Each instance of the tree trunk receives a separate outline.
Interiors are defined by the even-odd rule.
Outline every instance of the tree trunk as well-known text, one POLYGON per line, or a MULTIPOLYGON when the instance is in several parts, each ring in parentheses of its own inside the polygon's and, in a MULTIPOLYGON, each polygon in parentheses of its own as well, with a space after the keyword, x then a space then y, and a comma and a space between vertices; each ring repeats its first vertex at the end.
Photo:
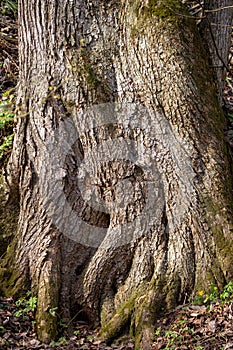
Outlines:
POLYGON ((135 339, 135 346, 148 350, 153 339, 155 319, 163 309, 171 309, 188 298, 195 291, 208 288, 208 284, 213 282, 221 286, 233 276, 232 211, 232 188, 227 150, 223 136, 224 117, 218 103, 213 80, 209 73, 208 58, 195 24, 180 1, 88 1, 20 1, 19 6, 20 30, 20 78, 17 110, 19 118, 9 170, 10 194, 20 195, 20 213, 17 234, 4 263, 11 262, 12 272, 8 269, 4 276, 6 294, 18 293, 29 286, 38 297, 37 321, 39 338, 48 342, 56 335, 56 319, 48 311, 59 306, 59 312, 65 320, 84 318, 94 325, 101 324, 103 338, 110 341, 128 330, 135 339))
POLYGON ((204 0, 204 19, 201 25, 202 30, 205 43, 208 48, 209 57, 211 66, 213 71, 216 78, 217 87, 218 91, 218 96, 220 103, 222 103, 223 91, 225 84, 229 55, 229 51, 231 40, 232 33, 233 11, 232 0, 204 0))

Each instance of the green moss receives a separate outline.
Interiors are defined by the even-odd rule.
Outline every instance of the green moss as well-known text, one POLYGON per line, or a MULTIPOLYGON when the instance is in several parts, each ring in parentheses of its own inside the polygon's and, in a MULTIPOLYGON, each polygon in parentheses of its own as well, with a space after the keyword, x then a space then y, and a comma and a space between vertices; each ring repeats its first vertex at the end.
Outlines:
POLYGON ((180 277, 176 274, 172 276, 172 280, 168 281, 166 284, 166 285, 163 290, 163 294, 166 295, 165 301, 166 305, 166 310, 171 310, 175 308, 177 306, 178 302, 179 295, 181 288, 181 281, 180 277))
POLYGON ((174 21, 176 22, 180 19, 182 19, 182 15, 187 12, 187 8, 183 5, 181 1, 177 0, 165 0, 161 1, 157 0, 149 0, 146 6, 141 6, 141 2, 139 0, 134 6, 134 11, 137 17, 145 19, 146 18, 155 16, 162 20, 174 21))
POLYGON ((161 1, 153 0, 149 0, 148 6, 149 8, 149 13, 157 16, 161 18, 173 18, 175 15, 175 17, 180 16, 180 12, 182 13, 184 9, 184 7, 180 0, 167 0, 161 1))
POLYGON ((52 340, 56 339, 57 333, 57 316, 50 312, 50 310, 58 307, 58 287, 55 281, 51 280, 54 276, 51 276, 51 279, 47 281, 43 281, 42 285, 39 286, 38 296, 37 309, 36 317, 37 323, 37 331, 38 339, 46 343, 50 343, 52 340))
POLYGON ((18 200, 16 199, 11 201, 11 202, 7 200, 6 191, 6 187, 3 175, 0 175, 0 203, 1 201, 0 210, 0 254, 1 258, 0 271, 0 276, 1 284, 0 293, 7 296, 16 295, 22 289, 19 286, 19 274, 14 268, 14 259, 15 255, 16 245, 15 240, 13 243, 13 239, 15 236, 17 231, 17 227, 19 212, 18 200))
MULTIPOLYGON (((112 92, 107 81, 102 76, 96 63, 95 57, 96 53, 93 53, 90 48, 84 47, 86 46, 82 46, 77 50, 71 50, 70 54, 72 58, 70 61, 69 69, 75 80, 79 82, 79 87, 84 93, 84 95, 88 95, 89 99, 88 102, 95 103, 104 103, 109 102, 112 98, 112 92)), ((64 102, 63 100, 64 105, 67 106, 67 110, 70 111, 72 110, 73 106, 69 106, 70 102, 68 101, 64 102)))
POLYGON ((172 275, 172 279, 168 280, 165 275, 155 279, 153 277, 149 284, 145 284, 138 292, 133 294, 129 300, 120 308, 106 325, 103 325, 101 332, 101 337, 109 342, 109 343, 126 331, 128 332, 128 328, 130 327, 130 335, 134 338, 135 344, 135 348, 143 348, 143 343, 152 342, 154 338, 154 328, 155 320, 166 310, 173 308, 177 305, 179 295, 181 287, 181 281, 178 275, 172 275))
POLYGON ((14 103, 15 97, 12 93, 12 90, 8 90, 3 94, 4 98, 0 103, 0 168, 2 168, 6 166, 9 159, 9 157, 11 153, 14 134, 13 136, 13 130, 15 125, 14 116, 15 116, 14 111, 14 103))
POLYGON ((97 77, 97 75, 94 70, 90 63, 84 63, 84 70, 86 74, 86 80, 88 84, 91 89, 95 89, 99 86, 101 82, 100 81, 97 77))
POLYGON ((7 297, 14 296, 15 298, 19 298, 25 295, 25 294, 30 288, 30 282, 27 274, 20 274, 20 267, 15 265, 15 254, 17 247, 17 243, 15 238, 8 247, 3 260, 2 261, 0 267, 0 279, 1 281, 0 294, 7 297))
POLYGON ((80 48, 80 49, 73 53, 73 56, 71 61, 71 65, 70 67, 73 74, 77 76, 82 83, 86 83, 89 90, 94 90, 101 84, 101 80, 98 78, 98 74, 94 68, 89 56, 90 56, 90 53, 88 53, 87 49, 83 47, 80 48))
POLYGON ((135 348, 141 348, 145 344, 153 342, 154 338, 154 328, 155 320, 167 309, 166 300, 166 293, 171 289, 175 294, 176 292, 169 284, 165 276, 161 276, 156 279, 153 277, 147 289, 146 293, 141 297, 137 299, 134 314, 135 321, 134 330, 135 344, 135 348))
MULTIPOLYGON (((132 38, 139 36, 140 32, 150 26, 156 27, 158 31, 165 30, 168 32, 172 31, 177 30, 184 21, 190 20, 188 11, 185 5, 181 1, 177 0, 164 0, 160 1, 156 0, 149 0, 146 5, 143 5, 141 1, 137 1, 136 3, 132 1, 130 10, 134 18, 131 22, 131 34, 132 38)), ((179 35, 179 33, 176 34, 179 35)))
MULTIPOLYGON (((214 199, 209 197, 204 197, 204 195, 202 199, 205 209, 206 207, 206 213, 204 219, 207 223, 210 228, 216 248, 216 257, 213 251, 213 258, 210 275, 213 277, 209 276, 209 282, 217 283, 220 286, 222 286, 233 278, 233 244, 232 237, 233 229, 231 208, 227 208, 227 204, 224 210, 222 201, 218 202, 219 198, 214 199)), ((217 189, 221 192, 221 188, 217 189)), ((224 197, 224 190, 222 194, 224 197)))
MULTIPOLYGON (((196 271, 195 291, 197 292, 200 290, 208 291, 209 285, 213 284, 217 285, 220 289, 228 282, 233 279, 233 246, 232 235, 233 231, 231 199, 229 195, 231 192, 231 186, 228 184, 223 184, 224 179, 219 179, 220 183, 214 187, 218 190, 213 191, 213 197, 202 192, 200 198, 200 205, 203 209, 202 220, 209 229, 206 233, 209 237, 203 239, 206 243, 209 242, 209 246, 204 247, 207 255, 210 255, 206 257, 211 259, 211 265, 207 266, 204 272, 201 264, 201 270, 196 271), (222 187, 226 185, 228 188, 228 196, 226 195, 227 189, 222 187)), ((223 172, 223 174, 227 174, 227 171, 223 172)))
POLYGON ((110 320, 113 316, 115 312, 114 302, 113 297, 111 298, 107 298, 109 299, 104 300, 104 302, 101 308, 101 317, 100 315, 102 325, 106 325, 110 320))
MULTIPOLYGON (((147 292, 143 299, 140 299, 140 304, 139 302, 135 310, 134 321, 134 325, 135 329, 134 330, 135 348, 140 348, 144 334, 144 330, 146 329, 147 337, 148 335, 151 339, 153 337, 154 331, 154 323, 155 315, 159 313, 160 305, 160 301, 153 298, 153 301, 150 297, 150 292, 147 292)), ((132 331, 131 329, 131 333, 132 335, 132 331)))
POLYGON ((102 327, 100 335, 100 337, 104 339, 108 342, 110 342, 119 335, 120 335, 123 329, 129 322, 134 308, 136 296, 135 295, 131 297, 129 301, 128 301, 119 309, 108 323, 102 327))
POLYGON ((3 200, 3 195, 2 197, 0 193, 1 206, 0 209, 0 256, 2 257, 6 254, 7 248, 11 242, 16 232, 19 212, 18 204, 10 204, 3 200))
POLYGON ((57 335, 57 318, 53 316, 48 312, 50 311, 44 311, 41 316, 44 319, 39 322, 38 321, 38 316, 37 319, 37 333, 38 339, 39 339, 45 343, 50 343, 51 341, 56 339, 57 335))

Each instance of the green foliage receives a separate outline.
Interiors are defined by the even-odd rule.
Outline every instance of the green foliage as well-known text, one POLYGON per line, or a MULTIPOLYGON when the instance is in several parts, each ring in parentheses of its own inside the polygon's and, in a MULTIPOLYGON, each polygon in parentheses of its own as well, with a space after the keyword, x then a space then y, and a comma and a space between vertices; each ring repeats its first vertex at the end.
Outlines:
POLYGON ((228 117, 231 124, 232 123, 233 125, 233 114, 232 113, 228 113, 228 117))
POLYGON ((14 119, 15 115, 13 109, 14 111, 14 101, 15 97, 12 93, 11 94, 12 90, 7 90, 3 95, 2 100, 0 103, 0 166, 3 166, 6 161, 8 160, 12 147, 14 134, 13 133, 14 123, 14 119))
MULTIPOLYGON (((225 309, 225 304, 231 304, 233 301, 233 281, 231 281, 220 290, 216 285, 210 283, 208 291, 200 290, 194 300, 196 304, 202 305, 195 308, 190 307, 190 304, 186 311, 184 307, 182 310, 187 312, 179 312, 180 318, 176 317, 175 321, 167 318, 165 323, 160 321, 161 326, 156 329, 154 334, 155 342, 162 345, 161 349, 179 349, 183 345, 190 349, 201 350, 206 348, 203 344, 204 332, 202 337, 199 332, 199 328, 202 324, 204 329, 205 328, 204 324, 208 324, 210 317, 214 317, 217 321, 216 315, 213 316, 213 312, 219 312, 221 309, 225 316, 225 310, 230 309, 228 305, 225 309), (198 323, 194 320, 195 316, 199 316, 198 317, 198 323), (169 325, 167 321, 173 322, 169 325), (205 316, 208 315, 208 318, 205 316)), ((215 336, 212 338, 208 336, 208 341, 215 341, 215 336)), ((219 349, 223 349, 220 346, 219 349)))
POLYGON ((14 316, 19 317, 28 313, 29 312, 35 312, 37 305, 37 297, 33 296, 31 296, 31 292, 27 292, 25 299, 24 297, 16 301, 16 306, 20 308, 19 310, 15 312, 14 316))
POLYGON ((6 330, 4 326, 0 325, 0 332, 5 333, 6 330))
POLYGON ((179 333, 172 330, 168 330, 167 332, 166 330, 164 337, 165 335, 165 339, 166 337, 168 341, 166 345, 165 349, 173 349, 174 345, 174 343, 178 344, 182 344, 183 340, 183 338, 179 333))
POLYGON ((8 341, 4 339, 2 343, 2 345, 8 346, 9 345, 9 341, 8 341))
POLYGON ((60 319, 59 319, 58 323, 59 327, 63 328, 67 328, 68 326, 62 318, 60 319))
POLYGON ((206 304, 215 303, 221 300, 223 304, 233 302, 233 281, 231 281, 226 285, 224 287, 222 292, 221 294, 218 288, 218 287, 213 284, 210 284, 210 288, 208 292, 209 293, 206 293, 202 290, 198 292, 193 301, 194 304, 199 305, 206 304))
POLYGON ((65 337, 60 337, 62 338, 59 338, 57 342, 53 341, 51 344, 52 349, 53 348, 58 347, 63 345, 67 345, 67 342, 65 337))
POLYGON ((93 342, 94 341, 94 337, 92 335, 88 335, 87 338, 88 341, 93 342))
POLYGON ((188 335, 189 339, 194 336, 192 335, 196 332, 195 331, 192 327, 189 326, 189 324, 188 320, 184 319, 179 319, 177 323, 173 325, 170 329, 165 330, 159 327, 155 332, 155 340, 158 339, 160 343, 162 338, 163 340, 163 345, 162 349, 169 349, 169 350, 173 349, 177 349, 182 345, 187 344, 187 340, 186 339, 188 335))
POLYGON ((229 303, 233 302, 233 281, 230 281, 224 288, 222 293, 220 295, 220 299, 225 303, 229 303))
POLYGON ((0 129, 6 129, 9 123, 12 128, 15 114, 14 113, 14 100, 15 96, 12 94, 8 96, 7 94, 9 91, 8 89, 3 95, 3 99, 0 103, 0 129))
POLYGON ((16 16, 18 7, 18 5, 17 1, 11 0, 0 0, 0 13, 3 15, 7 15, 11 16, 12 15, 16 16))
POLYGON ((216 303, 219 296, 219 291, 217 287, 211 283, 210 288, 209 294, 207 294, 204 300, 204 303, 216 303))
POLYGON ((54 307, 54 308, 49 309, 49 313, 54 317, 56 317, 56 313, 58 309, 58 307, 54 307))
POLYGON ((12 147, 14 134, 10 134, 12 135, 9 135, 4 138, 4 142, 0 145, 0 160, 7 154, 8 154, 12 147))
MULTIPOLYGON (((14 114, 12 113, 5 114, 5 112, 2 112, 1 109, 0 110, 0 129, 4 129, 3 130, 8 126, 8 124, 12 125, 13 117, 14 119, 14 114)), ((1 108, 1 102, 0 104, 0 108, 1 108)))

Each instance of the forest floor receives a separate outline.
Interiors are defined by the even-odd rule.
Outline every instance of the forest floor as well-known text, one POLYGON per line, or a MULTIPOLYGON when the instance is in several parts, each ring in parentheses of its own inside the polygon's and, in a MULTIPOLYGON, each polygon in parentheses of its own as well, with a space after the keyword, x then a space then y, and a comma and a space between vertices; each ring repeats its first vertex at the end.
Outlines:
MULTIPOLYGON (((232 302, 221 302, 213 293, 206 298, 214 300, 201 305, 193 304, 188 304, 181 306, 157 320, 153 348, 155 350, 163 349, 172 350, 233 350, 233 306, 232 302)), ((51 342, 49 345, 41 343, 36 336, 36 325, 33 311, 26 311, 16 302, 11 298, 0 298, 0 349, 4 350, 43 349, 67 349, 108 350, 112 349, 125 350, 134 350, 134 345, 132 340, 126 336, 119 339, 115 343, 108 345, 98 338, 98 329, 93 330, 88 325, 83 322, 77 322, 69 333, 65 324, 61 322, 60 332, 60 336, 57 341, 51 342)), ((203 300, 205 296, 200 292, 199 298, 203 300)), ((231 298, 233 294, 233 283, 231 286, 231 298)), ((201 300, 196 299, 196 303, 201 300)))
MULTIPOLYGON (((157 321, 153 349, 157 350, 161 349, 178 350, 233 350, 233 299, 223 303, 218 297, 216 290, 212 289, 208 297, 200 291, 195 302, 181 306, 163 317, 157 321)), ((132 338, 123 337, 113 344, 107 345, 98 338, 98 329, 93 330, 84 322, 77 322, 73 327, 72 332, 68 334, 66 325, 60 321, 61 334, 57 341, 47 345, 37 340, 36 333, 36 326, 33 308, 27 309, 11 298, 0 297, 0 349, 10 349, 14 350, 25 349, 100 349, 104 350, 117 349, 125 350, 134 348, 132 338)), ((12 138, 9 136, 13 133, 12 112, 11 108, 14 104, 15 94, 15 88, 18 78, 18 54, 17 31, 17 22, 14 17, 0 12, 0 138, 0 167, 4 165, 10 153, 12 138)), ((226 118, 226 125, 225 135, 232 151, 233 148, 233 47, 232 49, 224 96, 225 104, 224 111, 226 118)), ((230 294, 233 298, 233 285, 230 294)))

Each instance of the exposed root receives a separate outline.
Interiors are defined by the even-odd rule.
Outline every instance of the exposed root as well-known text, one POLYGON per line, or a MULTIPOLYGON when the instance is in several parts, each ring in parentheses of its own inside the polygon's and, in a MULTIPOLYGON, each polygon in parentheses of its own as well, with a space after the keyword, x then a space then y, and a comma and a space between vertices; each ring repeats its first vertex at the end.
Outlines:
POLYGON ((57 269, 51 261, 47 261, 44 265, 40 279, 38 294, 37 315, 36 314, 37 324, 37 333, 39 340, 43 341, 44 343, 48 343, 52 340, 56 338, 57 332, 57 318, 52 314, 51 310, 58 307, 58 299, 59 281, 59 277, 57 269))
POLYGON ((135 305, 135 297, 131 299, 125 304, 123 306, 112 318, 107 324, 103 327, 100 335, 102 339, 104 339, 109 343, 114 339, 121 335, 125 328, 129 323, 132 316, 135 305))
POLYGON ((180 290, 180 284, 177 279, 169 282, 164 279, 160 279, 160 283, 156 283, 153 277, 146 291, 138 293, 122 306, 120 310, 116 312, 116 313, 107 324, 103 326, 100 337, 110 343, 115 339, 122 335, 122 333, 130 331, 130 335, 135 339, 135 348, 141 348, 145 350, 150 350, 154 339, 154 332, 155 328, 154 326, 157 318, 160 317, 162 312, 165 312, 176 306, 179 298, 180 290))

